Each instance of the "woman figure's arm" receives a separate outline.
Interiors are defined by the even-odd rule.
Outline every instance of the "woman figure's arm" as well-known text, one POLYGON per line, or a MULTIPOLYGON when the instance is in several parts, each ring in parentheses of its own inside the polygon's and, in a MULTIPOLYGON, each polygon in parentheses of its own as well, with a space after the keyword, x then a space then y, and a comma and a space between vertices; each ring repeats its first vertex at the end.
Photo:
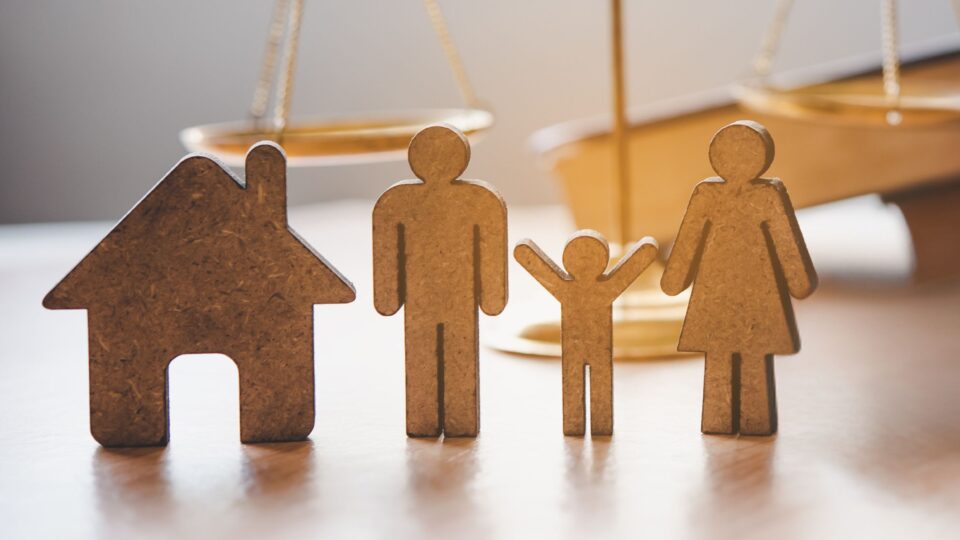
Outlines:
POLYGON ((696 187, 692 195, 661 279, 661 287, 665 293, 672 296, 678 294, 690 286, 696 274, 699 261, 709 230, 708 208, 705 191, 710 188, 710 184, 719 181, 714 179, 710 179, 700 182, 696 187))
POLYGON ((818 286, 818 277, 807 249, 786 189, 779 180, 770 180, 772 199, 771 210, 764 227, 774 247, 776 256, 784 273, 789 291, 792 296, 799 299, 809 296, 818 286))

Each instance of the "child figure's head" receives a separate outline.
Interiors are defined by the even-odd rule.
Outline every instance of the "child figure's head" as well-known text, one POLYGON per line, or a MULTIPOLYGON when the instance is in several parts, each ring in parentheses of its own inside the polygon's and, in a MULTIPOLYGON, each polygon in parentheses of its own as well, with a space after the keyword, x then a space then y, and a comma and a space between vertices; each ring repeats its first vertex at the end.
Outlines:
POLYGON ((594 279, 600 276, 606 269, 609 262, 609 250, 608 243, 598 232, 591 230, 580 230, 566 244, 563 254, 563 262, 566 272, 576 279, 594 279))
POLYGON ((742 120, 730 124, 720 129, 712 138, 709 149, 709 160, 715 172, 726 181, 733 183, 749 182, 761 176, 770 166, 774 157, 774 143, 766 129, 759 123, 747 120, 742 120))

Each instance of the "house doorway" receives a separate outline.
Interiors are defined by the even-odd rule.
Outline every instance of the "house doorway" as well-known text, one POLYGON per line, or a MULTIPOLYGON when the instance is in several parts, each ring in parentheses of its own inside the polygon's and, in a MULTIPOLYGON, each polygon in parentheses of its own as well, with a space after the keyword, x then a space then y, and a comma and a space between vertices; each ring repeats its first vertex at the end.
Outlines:
POLYGON ((168 390, 170 433, 170 444, 174 447, 218 446, 222 444, 237 446, 239 439, 239 376, 237 366, 231 358, 222 354, 184 354, 175 358, 168 366, 168 390))

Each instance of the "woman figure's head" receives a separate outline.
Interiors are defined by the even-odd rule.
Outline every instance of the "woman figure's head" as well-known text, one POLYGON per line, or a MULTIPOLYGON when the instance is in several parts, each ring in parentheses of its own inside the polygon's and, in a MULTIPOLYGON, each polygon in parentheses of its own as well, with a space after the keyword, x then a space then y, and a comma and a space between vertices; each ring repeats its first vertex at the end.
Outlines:
POLYGON ((774 143, 768 132, 761 124, 747 120, 742 120, 730 124, 720 129, 712 138, 709 149, 709 160, 716 174, 728 182, 735 183, 745 183, 760 177, 770 166, 774 157, 774 143))

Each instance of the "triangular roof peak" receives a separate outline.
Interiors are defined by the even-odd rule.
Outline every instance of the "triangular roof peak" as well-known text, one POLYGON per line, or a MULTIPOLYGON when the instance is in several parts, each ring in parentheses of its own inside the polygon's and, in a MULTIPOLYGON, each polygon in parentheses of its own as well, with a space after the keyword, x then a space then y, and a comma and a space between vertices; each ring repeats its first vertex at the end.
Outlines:
MULTIPOLYGON (((124 266, 150 263, 151 257, 168 261, 178 261, 203 248, 189 243, 198 239, 190 236, 217 234, 234 234, 240 230, 248 230, 245 249, 276 250, 278 257, 295 256, 297 265, 322 266, 325 274, 337 274, 323 259, 287 227, 286 206, 286 160, 283 150, 273 142, 263 142, 252 146, 247 155, 244 180, 239 178, 214 156, 193 153, 180 160, 119 222, 44 299, 44 306, 53 309, 85 308, 105 281, 127 279, 124 266), (246 226, 251 222, 274 225, 252 229, 246 226), (118 252, 131 252, 128 257, 117 257, 118 252), (269 232, 280 233, 280 240, 269 232)), ((338 275, 342 284, 352 292, 352 286, 338 275)), ((236 258, 245 256, 238 250, 236 258)))

